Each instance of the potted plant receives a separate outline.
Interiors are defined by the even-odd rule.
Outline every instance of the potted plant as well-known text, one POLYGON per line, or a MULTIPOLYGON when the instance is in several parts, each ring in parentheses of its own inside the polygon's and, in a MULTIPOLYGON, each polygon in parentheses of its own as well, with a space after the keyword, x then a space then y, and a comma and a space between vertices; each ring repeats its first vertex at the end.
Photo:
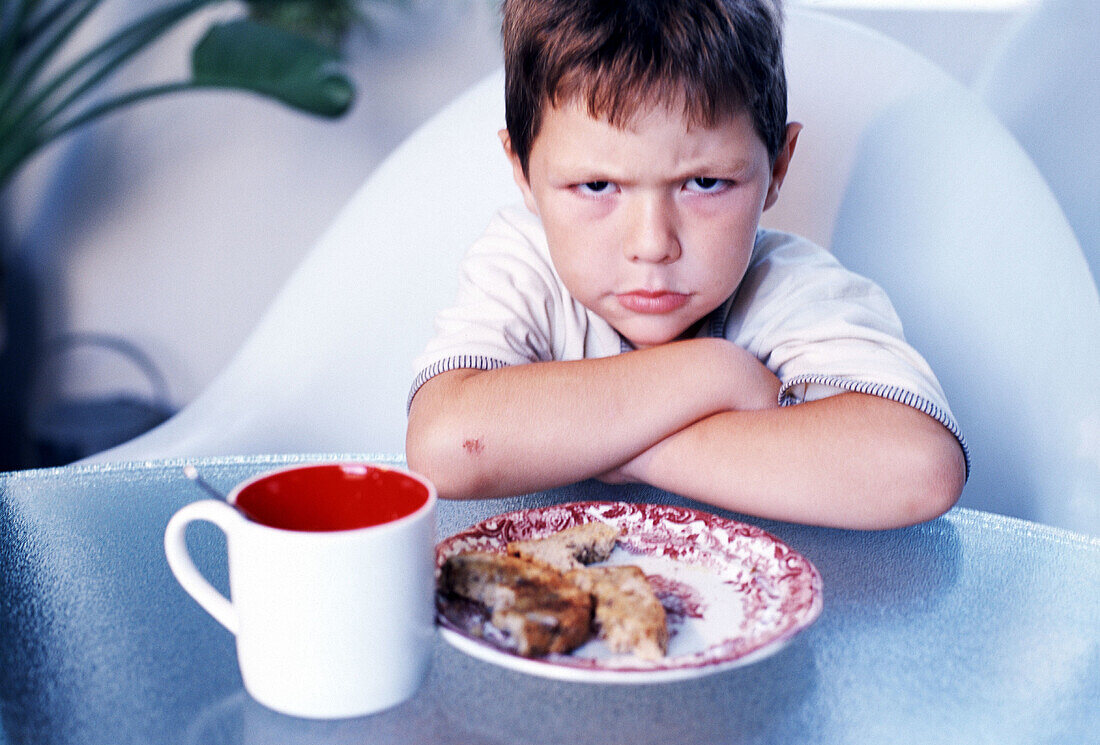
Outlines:
MULTIPOLYGON (((46 146, 93 122, 139 103, 191 90, 225 89, 252 92, 309 114, 331 118, 342 116, 354 102, 354 86, 341 67, 339 43, 351 25, 364 20, 354 0, 248 0, 244 3, 225 0, 175 0, 159 2, 90 45, 74 50, 77 33, 86 30, 104 0, 4 0, 0 5, 0 198, 20 170, 46 146), (153 84, 119 92, 107 87, 113 75, 135 61, 136 56, 202 11, 226 3, 241 9, 235 17, 214 19, 192 49, 189 77, 153 84)), ((10 245, 0 220, 0 471, 35 465, 27 452, 28 397, 41 349, 40 282, 26 257, 10 245)))

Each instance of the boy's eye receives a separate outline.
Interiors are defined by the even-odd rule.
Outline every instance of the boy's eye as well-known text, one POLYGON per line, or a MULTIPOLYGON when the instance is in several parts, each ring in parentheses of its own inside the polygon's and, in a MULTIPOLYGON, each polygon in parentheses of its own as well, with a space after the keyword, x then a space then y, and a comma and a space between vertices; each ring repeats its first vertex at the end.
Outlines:
POLYGON ((691 179, 686 182, 685 187, 690 191, 701 193, 711 193, 720 191, 726 186, 727 182, 723 179, 708 177, 697 177, 691 179))
POLYGON ((581 191, 591 194, 599 194, 604 193, 609 190, 610 185, 611 185, 609 181, 592 181, 581 184, 579 187, 581 191))

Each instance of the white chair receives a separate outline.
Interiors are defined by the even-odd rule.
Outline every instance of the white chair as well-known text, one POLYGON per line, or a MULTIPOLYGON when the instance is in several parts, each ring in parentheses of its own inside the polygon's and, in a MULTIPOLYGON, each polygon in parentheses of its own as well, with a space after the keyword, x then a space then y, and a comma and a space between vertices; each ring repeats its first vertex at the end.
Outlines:
POLYGON ((1036 5, 992 56, 974 84, 981 96, 1033 159, 1064 210, 1082 246, 1095 279, 1100 282, 1100 106, 1100 4, 1094 0, 1044 0, 1036 5))
MULTIPOLYGON (((787 39, 792 117, 807 124, 782 196, 766 223, 810 236, 888 287, 915 343, 937 370, 973 451, 974 467, 963 504, 1100 531, 1094 519, 1100 486, 1094 450, 1099 409, 1093 379, 1100 357, 1099 302, 1078 247, 1054 200, 1025 155, 974 96, 913 52, 866 29, 814 13, 790 12, 787 39)), ((418 131, 373 174, 298 270, 231 365, 200 397, 160 428, 92 460, 129 460, 176 456, 294 452, 402 452, 411 361, 431 333, 432 314, 453 298, 457 262, 499 205, 519 200, 495 133, 502 124, 502 76, 487 78, 418 131)))

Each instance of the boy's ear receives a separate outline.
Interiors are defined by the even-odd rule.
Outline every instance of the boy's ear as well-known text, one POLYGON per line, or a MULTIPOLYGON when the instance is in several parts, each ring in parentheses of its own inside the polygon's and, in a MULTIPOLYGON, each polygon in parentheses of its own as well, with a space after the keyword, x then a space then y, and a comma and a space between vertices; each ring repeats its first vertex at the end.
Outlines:
POLYGON ((498 133, 506 155, 511 163, 513 171, 513 177, 522 194, 527 208, 533 213, 538 215, 537 205, 534 199, 530 183, 524 171, 519 158, 512 148, 509 134, 507 129, 501 129, 498 133))
POLYGON ((766 197, 763 209, 766 210, 773 206, 778 199, 780 188, 787 173, 797 142, 798 137, 803 127, 800 123, 792 122, 787 125, 785 140, 778 154, 772 167, 771 180, 766 197))

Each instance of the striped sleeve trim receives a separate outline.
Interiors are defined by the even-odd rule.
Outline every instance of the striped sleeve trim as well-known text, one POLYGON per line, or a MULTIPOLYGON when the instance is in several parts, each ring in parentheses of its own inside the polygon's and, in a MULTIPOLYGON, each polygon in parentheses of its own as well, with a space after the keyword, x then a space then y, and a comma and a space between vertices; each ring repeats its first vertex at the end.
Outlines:
POLYGON ((510 364, 492 357, 477 355, 460 355, 439 360, 433 363, 419 373, 412 384, 407 400, 406 413, 410 410, 412 401, 419 389, 430 379, 442 373, 458 369, 467 369, 490 370, 506 367, 510 364))
POLYGON ((947 428, 956 439, 963 451, 965 461, 966 477, 970 476, 971 462, 970 453, 966 442, 955 420, 942 408, 930 400, 901 387, 825 375, 804 375, 785 382, 779 394, 779 403, 782 407, 799 403, 790 389, 802 384, 814 384, 830 386, 848 391, 873 395, 912 407, 931 417, 947 428))

